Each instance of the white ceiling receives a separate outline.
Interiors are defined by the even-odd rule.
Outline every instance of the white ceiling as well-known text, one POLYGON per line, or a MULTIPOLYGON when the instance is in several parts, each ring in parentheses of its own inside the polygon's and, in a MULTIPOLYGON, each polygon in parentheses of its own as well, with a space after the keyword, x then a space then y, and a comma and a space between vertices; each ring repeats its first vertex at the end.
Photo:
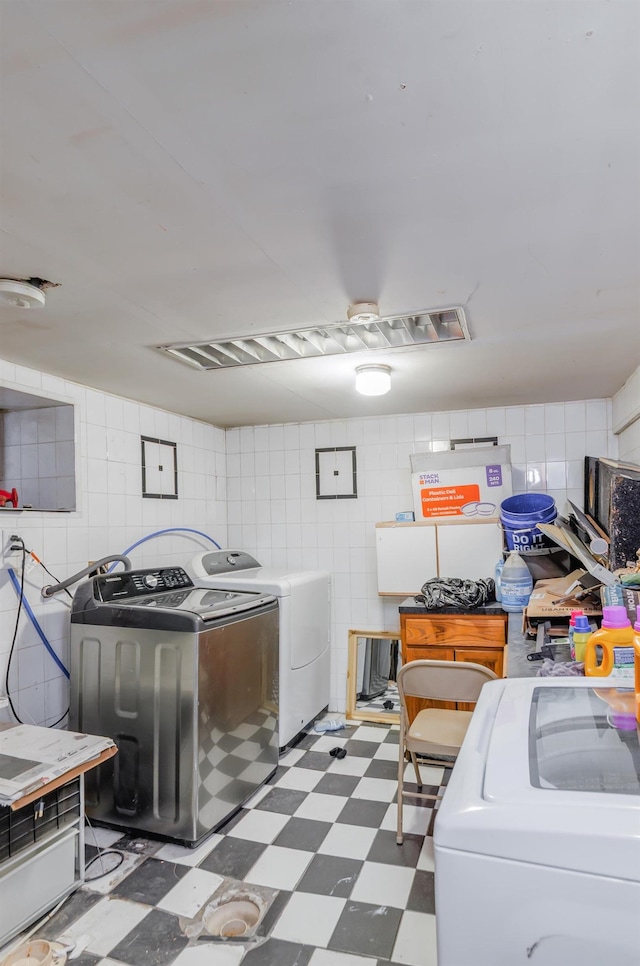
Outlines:
POLYGON ((613 395, 640 361, 639 265, 640 5, 636 2, 360 0, 228 0, 37 0, 2 0, 2 137, 3 247, 0 276, 39 276, 59 283, 40 310, 0 309, 0 357, 224 426, 500 405, 613 395), (345 319, 350 301, 378 300, 382 315, 463 304, 472 336, 470 343, 369 353, 393 369, 392 391, 376 400, 355 395, 353 369, 367 354, 280 363, 218 372, 198 372, 155 351, 156 344, 277 331, 345 319))

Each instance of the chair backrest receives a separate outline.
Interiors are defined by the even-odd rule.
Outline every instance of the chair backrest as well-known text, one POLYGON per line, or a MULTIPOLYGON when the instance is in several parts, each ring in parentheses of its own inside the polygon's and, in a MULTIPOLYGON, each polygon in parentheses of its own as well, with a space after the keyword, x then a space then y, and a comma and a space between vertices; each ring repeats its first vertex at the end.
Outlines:
POLYGON ((438 701, 459 702, 476 702, 483 686, 487 681, 496 679, 497 675, 490 669, 476 663, 432 660, 416 660, 403 665, 398 673, 397 682, 400 700, 404 701, 404 696, 419 697, 438 701))

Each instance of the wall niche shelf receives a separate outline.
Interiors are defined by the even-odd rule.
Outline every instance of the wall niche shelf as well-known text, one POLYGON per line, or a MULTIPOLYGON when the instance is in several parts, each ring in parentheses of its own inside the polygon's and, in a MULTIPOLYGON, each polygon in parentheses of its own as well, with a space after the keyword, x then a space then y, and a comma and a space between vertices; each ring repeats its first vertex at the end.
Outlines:
POLYGON ((14 508, 10 503, 0 506, 0 511, 11 513, 27 511, 71 512, 76 509, 75 424, 74 404, 66 401, 26 391, 0 383, 0 490, 11 492, 14 487, 18 491, 19 505, 14 508))

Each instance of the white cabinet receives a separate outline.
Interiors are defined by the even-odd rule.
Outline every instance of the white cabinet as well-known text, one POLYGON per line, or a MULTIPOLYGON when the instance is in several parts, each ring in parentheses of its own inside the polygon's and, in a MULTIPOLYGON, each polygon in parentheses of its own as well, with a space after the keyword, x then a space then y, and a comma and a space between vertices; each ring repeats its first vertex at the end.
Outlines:
POLYGON ((487 520, 463 520, 459 522, 437 523, 438 577, 457 577, 471 579, 493 576, 496 563, 502 555, 502 532, 495 518, 487 520))
POLYGON ((404 597, 418 593, 422 585, 428 578, 437 575, 436 527, 432 522, 427 523, 388 523, 376 524, 376 543, 378 586, 378 594, 400 595, 404 597))
POLYGON ((495 565, 502 552, 502 535, 496 518, 470 520, 453 518, 434 521, 410 523, 376 523, 376 543, 378 590, 379 595, 411 596, 419 593, 424 582, 436 576, 475 579, 492 576, 495 565))

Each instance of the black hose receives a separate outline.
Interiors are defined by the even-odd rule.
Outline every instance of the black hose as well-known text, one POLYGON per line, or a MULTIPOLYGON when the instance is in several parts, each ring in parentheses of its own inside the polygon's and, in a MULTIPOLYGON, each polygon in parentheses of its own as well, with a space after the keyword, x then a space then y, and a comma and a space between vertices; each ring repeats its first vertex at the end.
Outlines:
POLYGON ((101 567, 113 561, 119 561, 123 563, 125 571, 130 571, 132 567, 129 557, 119 554, 112 554, 104 557, 92 563, 81 571, 62 581, 56 584, 43 586, 41 593, 44 598, 48 598, 70 586, 101 567))

